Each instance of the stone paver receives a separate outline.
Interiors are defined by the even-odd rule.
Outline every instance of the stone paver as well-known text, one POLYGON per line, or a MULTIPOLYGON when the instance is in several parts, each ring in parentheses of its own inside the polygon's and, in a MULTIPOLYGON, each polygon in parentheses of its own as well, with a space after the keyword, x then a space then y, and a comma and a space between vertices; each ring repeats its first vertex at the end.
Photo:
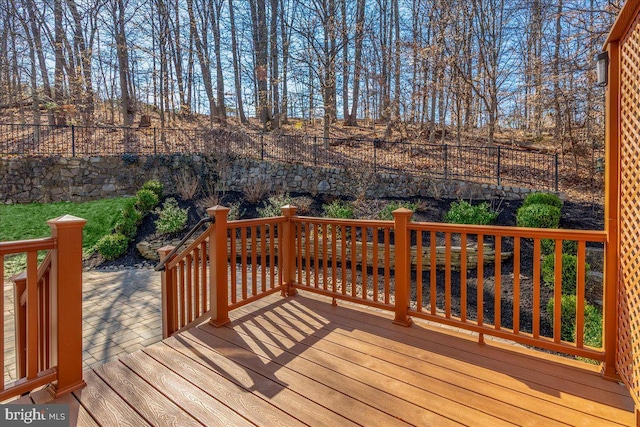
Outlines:
MULTIPOLYGON (((162 339, 161 318, 161 296, 160 273, 148 268, 141 269, 123 269, 119 271, 105 271, 91 270, 83 273, 83 368, 87 369, 106 363, 158 341, 162 339)), ((5 297, 4 376, 5 382, 16 380, 15 361, 14 305, 13 284, 5 283, 5 297)))

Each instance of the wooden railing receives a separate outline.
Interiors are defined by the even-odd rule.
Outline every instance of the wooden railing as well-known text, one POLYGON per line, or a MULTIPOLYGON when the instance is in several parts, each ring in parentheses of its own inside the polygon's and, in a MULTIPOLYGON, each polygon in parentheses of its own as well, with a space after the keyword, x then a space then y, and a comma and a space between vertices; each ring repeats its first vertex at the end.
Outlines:
POLYGON ((27 266, 24 272, 13 277, 14 320, 15 330, 15 381, 5 384, 4 375, 0 379, 0 401, 28 392, 43 385, 54 382, 53 392, 57 397, 84 386, 82 375, 82 230, 86 221, 69 215, 48 221, 53 234, 49 238, 10 242, 0 242, 0 275, 3 285, 0 289, 0 309, 2 313, 0 329, 0 356, 3 368, 5 353, 5 327, 10 320, 6 315, 10 313, 5 306, 4 263, 6 255, 26 254, 27 266), (42 262, 38 266, 38 255, 39 251, 48 251, 42 262))
MULTIPOLYGON (((211 315, 213 325, 222 325, 229 321, 227 312, 276 291, 292 296, 300 289, 332 297, 334 301, 345 300, 394 312, 396 324, 409 325, 413 316, 476 332, 480 341, 490 335, 533 346, 601 361, 605 360, 604 349, 585 346, 586 245, 606 248, 607 234, 603 231, 558 230, 411 222, 412 211, 405 209, 395 210, 393 221, 348 220, 297 216, 295 207, 285 206, 280 217, 226 222, 228 209, 221 207, 209 208, 208 213, 216 219, 213 225, 184 251, 168 261, 163 277, 165 337, 211 315), (575 340, 564 340, 561 333, 562 317, 562 283, 563 241, 572 241, 577 253, 577 277, 575 287, 575 340), (555 264, 554 285, 542 285, 542 247, 550 248, 555 264), (553 299, 553 317, 545 314, 547 297, 553 299), (524 298, 532 304, 523 306, 524 298)), ((604 306, 605 321, 615 315, 615 307, 604 306)), ((166 255, 171 248, 161 250, 166 255)))
MULTIPOLYGON (((281 257, 284 217, 251 220, 227 221, 228 208, 217 206, 206 211, 215 219, 208 229, 183 250, 166 261, 165 268, 162 272, 163 318, 163 335, 167 337, 184 328, 188 328, 192 323, 201 321, 202 316, 211 316, 215 324, 223 324, 228 322, 228 310, 237 308, 268 294, 282 290, 283 272, 279 264, 281 257)), ((173 250, 173 246, 165 246, 159 250, 162 260, 173 250)))

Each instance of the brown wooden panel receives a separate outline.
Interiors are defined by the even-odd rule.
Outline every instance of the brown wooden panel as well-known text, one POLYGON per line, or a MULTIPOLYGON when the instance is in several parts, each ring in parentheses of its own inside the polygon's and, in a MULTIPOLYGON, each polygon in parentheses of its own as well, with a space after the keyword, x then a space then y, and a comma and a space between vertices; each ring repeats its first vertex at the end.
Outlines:
MULTIPOLYGON (((160 363, 147 354, 139 351, 128 355, 119 360, 137 374, 142 377, 170 400, 206 426, 249 426, 254 425, 220 402, 174 372, 168 367, 160 363)), ((175 370, 182 371, 184 364, 173 364, 175 370)), ((208 386, 206 390, 211 390, 208 386)))
MULTIPOLYGON (((247 350, 198 328, 193 329, 180 335, 214 349, 223 355, 246 368, 263 375, 314 401, 321 401, 323 405, 358 424, 379 425, 390 426, 407 424, 382 410, 389 406, 389 402, 383 402, 368 396, 364 400, 372 399, 367 403, 363 403, 363 399, 356 399, 353 395, 363 395, 365 391, 374 393, 373 389, 361 384, 356 385, 347 381, 342 380, 340 387, 334 388, 327 386, 317 381, 325 380, 318 375, 330 373, 324 371, 320 372, 316 371, 307 372, 303 375, 281 364, 286 362, 281 357, 278 361, 270 362, 269 358, 257 355, 252 351, 247 350), (372 407, 374 402, 381 406, 372 407)), ((227 333, 227 328, 219 328, 214 332, 227 333)), ((443 425, 451 424, 441 418, 443 425)), ((293 360, 286 360, 287 364, 293 363, 293 360)))
POLYGON ((176 351, 169 353, 159 343, 144 351, 163 361, 179 362, 186 367, 180 373, 195 384, 201 383, 205 386, 210 383, 212 375, 223 376, 231 383, 223 389, 224 382, 214 381, 213 384, 221 390, 216 389, 218 398, 227 396, 234 409, 244 416, 262 425, 284 426, 301 424, 295 417, 307 424, 354 426, 350 421, 332 412, 328 409, 294 392, 279 382, 247 369, 224 357, 210 348, 179 336, 164 342, 176 351))
MULTIPOLYGON (((78 426, 89 426, 100 426, 98 424, 81 404, 73 394, 67 394, 55 400, 55 404, 63 404, 68 405, 69 411, 69 427, 78 426)), ((40 404, 53 403, 54 398, 46 387, 31 394, 31 398, 33 399, 33 403, 40 404)))
POLYGON ((72 393, 94 418, 100 421, 102 425, 109 426, 129 426, 133 427, 151 425, 133 409, 112 389, 99 377, 93 372, 89 371, 85 371, 83 375, 86 383, 86 387, 72 393))
POLYGON ((152 424, 158 426, 202 426, 196 420, 176 405, 170 402, 154 388, 120 362, 116 361, 103 365, 94 371, 130 405, 141 414, 152 424))
MULTIPOLYGON (((288 375, 293 372, 311 378, 315 381, 314 388, 323 385, 334 390, 338 390, 351 400, 351 404, 345 400, 339 404, 355 414, 355 406, 363 405, 364 417, 352 418, 353 421, 370 425, 386 425, 397 424, 400 419, 412 425, 451 425, 453 421, 386 391, 388 387, 394 387, 394 382, 390 380, 385 386, 368 384, 367 377, 352 378, 343 374, 349 370, 355 371, 359 367, 337 360, 332 364, 325 360, 326 366, 311 362, 268 342, 264 337, 257 338, 243 336, 227 328, 214 329, 204 324, 195 335, 204 340, 209 340, 200 331, 210 333, 216 342, 221 339, 234 344, 264 358, 270 358, 277 376, 288 375), (388 416, 397 418, 393 422, 388 416)), ((482 414, 467 409, 468 418, 462 415, 470 423, 474 418, 483 419, 482 414)), ((431 404, 437 406, 446 402, 437 402, 437 396, 432 396, 431 404)), ((491 419, 493 425, 510 425, 510 423, 501 423, 501 420, 491 419)), ((293 387, 293 381, 286 381, 293 387)), ((292 378, 299 378, 296 374, 292 378)))
POLYGON ((277 309, 255 312, 251 325, 243 324, 238 328, 244 328, 253 336, 260 337, 260 332, 254 332, 254 328, 260 328, 277 337, 280 342, 288 340, 282 334, 283 327, 296 317, 299 321, 297 330, 288 330, 288 336, 303 344, 299 357, 316 359, 315 354, 322 352, 347 360, 418 388, 417 394, 426 391, 469 406, 478 410, 482 410, 498 418, 509 415, 509 421, 522 425, 551 425, 555 422, 563 424, 567 418, 578 424, 595 426, 610 425, 603 419, 585 412, 579 401, 576 408, 563 406, 554 399, 544 400, 546 396, 559 394, 549 387, 539 388, 534 392, 524 383, 482 368, 454 359, 443 357, 423 357, 421 349, 408 347, 405 351, 388 351, 385 341, 372 336, 367 339, 354 337, 346 327, 338 329, 334 332, 318 337, 311 318, 296 310, 286 311, 277 309), (458 370, 449 369, 452 362, 459 366, 458 370))

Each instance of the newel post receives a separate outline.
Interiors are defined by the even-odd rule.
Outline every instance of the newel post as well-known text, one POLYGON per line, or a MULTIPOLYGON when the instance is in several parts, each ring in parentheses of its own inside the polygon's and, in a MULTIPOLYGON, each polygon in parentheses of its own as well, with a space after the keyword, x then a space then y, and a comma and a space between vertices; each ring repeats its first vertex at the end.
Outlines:
POLYGON ((56 241, 56 247, 52 252, 50 297, 51 305, 51 353, 52 365, 57 367, 57 381, 54 386, 52 392, 56 398, 85 386, 82 373, 83 369, 82 316, 82 233, 86 220, 70 215, 67 215, 47 221, 51 229, 51 235, 56 241))
POLYGON ((296 266, 295 253, 295 225, 291 222, 292 217, 296 215, 297 207, 290 205, 286 205, 281 208, 285 221, 283 225, 282 249, 283 263, 283 295, 292 296, 296 294, 296 290, 294 286, 295 280, 295 270, 296 266))
MULTIPOLYGON (((229 208, 218 205, 207 209, 207 213, 216 221, 209 228, 209 266, 210 270, 209 277, 209 289, 211 313, 211 317, 210 324, 216 327, 222 326, 230 322, 228 314, 228 276, 227 269, 228 265, 227 234, 227 224, 229 208)), ((235 263, 232 259, 231 268, 236 268, 235 263)), ((237 286, 234 282, 231 286, 237 286)))
POLYGON ((393 323, 404 326, 409 326, 412 321, 407 312, 410 305, 410 269, 411 265, 410 254, 410 233, 407 227, 413 213, 410 209, 401 208, 393 211, 394 222, 395 250, 395 317, 393 323))
MULTIPOLYGON (((167 338, 174 334, 177 330, 176 291, 176 284, 175 280, 176 274, 176 268, 169 269, 166 264, 171 260, 167 260, 165 267, 161 272, 162 315, 162 324, 163 338, 167 338)), ((160 260, 162 260, 167 257, 170 252, 174 249, 174 246, 168 245, 158 249, 160 260)))

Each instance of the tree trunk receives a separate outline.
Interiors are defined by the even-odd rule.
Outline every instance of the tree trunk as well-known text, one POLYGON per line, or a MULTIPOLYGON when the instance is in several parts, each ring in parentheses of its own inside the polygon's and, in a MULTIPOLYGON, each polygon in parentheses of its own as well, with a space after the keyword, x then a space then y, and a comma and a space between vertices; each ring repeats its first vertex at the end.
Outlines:
POLYGON ((228 0, 230 24, 232 57, 233 61, 234 83, 236 95, 236 106, 241 123, 246 124, 248 121, 245 114, 243 102, 243 97, 241 84, 240 63, 238 56, 238 51, 236 33, 235 17, 234 8, 232 0, 228 0))

